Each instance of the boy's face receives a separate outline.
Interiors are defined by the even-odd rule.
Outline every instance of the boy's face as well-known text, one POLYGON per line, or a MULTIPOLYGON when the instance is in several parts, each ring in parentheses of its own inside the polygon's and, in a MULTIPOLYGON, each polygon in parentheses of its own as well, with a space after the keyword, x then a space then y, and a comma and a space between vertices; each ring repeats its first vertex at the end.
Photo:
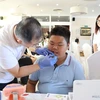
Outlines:
POLYGON ((68 45, 64 37, 55 35, 52 35, 49 40, 48 45, 48 49, 52 51, 52 53, 53 51, 55 55, 59 58, 65 56, 66 50, 68 50, 69 46, 69 43, 68 45))

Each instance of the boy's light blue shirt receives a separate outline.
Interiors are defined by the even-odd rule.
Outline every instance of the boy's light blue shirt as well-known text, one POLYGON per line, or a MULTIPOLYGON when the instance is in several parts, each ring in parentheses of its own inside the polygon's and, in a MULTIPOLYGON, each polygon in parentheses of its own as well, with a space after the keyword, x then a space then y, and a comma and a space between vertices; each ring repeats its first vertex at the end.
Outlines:
MULTIPOLYGON (((53 93, 64 94, 68 94, 68 92, 72 92, 73 88, 73 81, 76 80, 83 80, 85 79, 84 74, 83 68, 82 67, 80 63, 74 58, 69 55, 68 55, 64 63, 55 68, 53 65, 53 67, 49 67, 41 69, 33 73, 29 76, 29 79, 34 81, 38 80, 39 81, 38 88, 39 92, 42 93, 53 93)), ((36 63, 39 62, 40 59, 43 59, 41 58, 37 60, 36 63)))

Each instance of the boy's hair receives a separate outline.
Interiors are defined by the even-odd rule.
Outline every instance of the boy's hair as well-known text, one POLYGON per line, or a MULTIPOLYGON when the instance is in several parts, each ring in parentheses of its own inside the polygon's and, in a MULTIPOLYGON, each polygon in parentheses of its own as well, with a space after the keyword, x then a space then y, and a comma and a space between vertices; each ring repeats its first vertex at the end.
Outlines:
POLYGON ((22 18, 22 22, 21 20, 17 25, 15 32, 15 33, 19 38, 23 39, 24 42, 30 42, 33 38, 38 40, 39 39, 43 36, 42 29, 40 23, 33 17, 27 17, 23 19, 22 18))
POLYGON ((61 26, 56 26, 56 27, 52 29, 49 37, 51 37, 53 35, 61 36, 64 37, 67 43, 70 43, 70 32, 67 27, 61 26))

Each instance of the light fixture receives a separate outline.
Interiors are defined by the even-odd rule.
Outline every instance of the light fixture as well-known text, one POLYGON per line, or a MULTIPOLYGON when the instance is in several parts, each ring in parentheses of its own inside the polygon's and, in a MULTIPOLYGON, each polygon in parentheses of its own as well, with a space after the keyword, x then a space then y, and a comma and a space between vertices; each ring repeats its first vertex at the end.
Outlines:
POLYGON ((11 12, 12 15, 17 16, 26 16, 26 14, 24 13, 21 5, 19 5, 15 8, 14 12, 11 12))
POLYGON ((39 6, 39 4, 36 5, 39 6))
POLYGON ((61 12, 63 10, 59 8, 60 9, 53 9, 53 11, 57 12, 61 12))
POLYGON ((79 6, 74 6, 70 8, 70 14, 75 15, 87 14, 88 12, 88 11, 87 7, 79 6))
POLYGON ((83 0, 86 1, 98 1, 96 0, 83 0))

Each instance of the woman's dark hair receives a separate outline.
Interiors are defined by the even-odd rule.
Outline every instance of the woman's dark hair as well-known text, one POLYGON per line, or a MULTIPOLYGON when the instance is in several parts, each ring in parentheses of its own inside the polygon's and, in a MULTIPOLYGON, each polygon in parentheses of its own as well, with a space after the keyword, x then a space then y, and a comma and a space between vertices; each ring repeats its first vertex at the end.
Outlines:
POLYGON ((100 16, 99 14, 96 19, 95 26, 95 33, 96 35, 100 27, 97 25, 97 21, 100 16))
POLYGON ((15 32, 16 35, 20 38, 24 40, 24 42, 29 42, 33 39, 37 39, 37 40, 41 38, 43 35, 41 26, 39 22, 33 17, 27 17, 23 19, 22 18, 22 22, 21 20, 17 25, 15 32))
POLYGON ((61 36, 64 37, 67 43, 70 43, 70 32, 67 27, 61 26, 56 26, 56 27, 52 29, 50 34, 49 37, 51 37, 53 35, 61 36))

